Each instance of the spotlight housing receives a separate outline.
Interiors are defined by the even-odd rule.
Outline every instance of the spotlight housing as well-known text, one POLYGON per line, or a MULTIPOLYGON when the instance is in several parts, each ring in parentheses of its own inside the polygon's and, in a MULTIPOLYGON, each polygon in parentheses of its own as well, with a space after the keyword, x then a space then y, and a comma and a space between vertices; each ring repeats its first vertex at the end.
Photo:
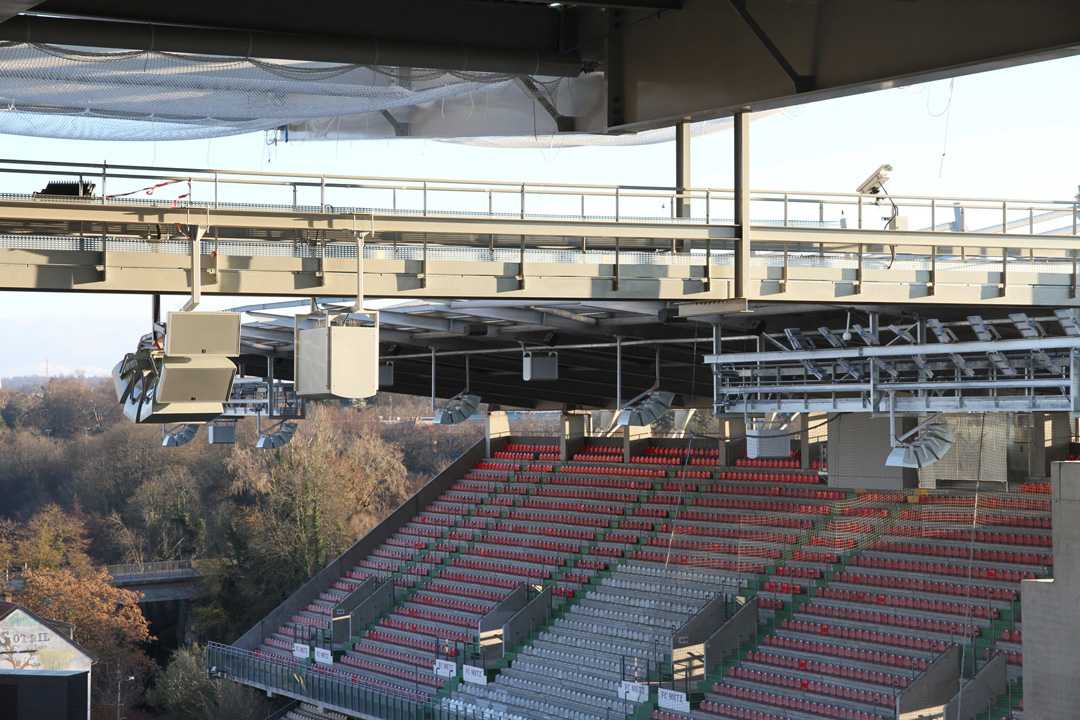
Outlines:
POLYGON ((674 396, 672 392, 657 390, 650 390, 624 407, 617 415, 616 426, 620 427, 637 426, 648 426, 653 424, 663 417, 670 410, 674 396))
POLYGON ((477 395, 465 391, 449 399, 446 404, 435 412, 433 419, 433 424, 450 425, 461 423, 468 419, 478 411, 482 399, 477 395))
POLYGON ((885 466, 896 467, 919 468, 926 467, 942 459, 952 447, 954 441, 952 434, 944 420, 937 417, 918 430, 918 434, 899 442, 890 452, 885 461, 885 466))
POLYGON ((200 425, 188 423, 177 426, 174 426, 171 430, 167 430, 163 427, 162 448, 179 447, 190 443, 197 436, 200 425))
POLYGON ((281 422, 269 431, 260 434, 256 443, 256 448, 261 449, 276 449, 284 446, 290 441, 298 427, 298 423, 288 422, 281 422))

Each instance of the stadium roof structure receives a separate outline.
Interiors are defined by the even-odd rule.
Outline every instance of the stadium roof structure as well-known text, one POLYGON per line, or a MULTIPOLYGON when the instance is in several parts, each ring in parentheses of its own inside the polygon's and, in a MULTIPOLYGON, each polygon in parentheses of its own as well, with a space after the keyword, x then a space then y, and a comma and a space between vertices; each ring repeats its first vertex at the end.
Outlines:
POLYGON ((279 140, 364 137, 472 138, 515 145, 654 141, 671 135, 627 135, 688 121, 699 122, 834 97, 1074 54, 1080 49, 1080 7, 1070 0, 957 2, 887 0, 871 3, 848 0, 788 2, 697 0, 406 0, 348 3, 339 0, 151 3, 134 0, 8 0, 0 3, 0 132, 101 139, 182 139, 271 130, 279 140))
MULTIPOLYGON (((463 300, 370 302, 379 313, 381 363, 393 365, 393 382, 382 389, 419 396, 452 397, 466 388, 493 405, 538 409, 615 408, 650 388, 674 393, 679 407, 709 408, 726 413, 813 410, 817 411, 888 412, 890 400, 906 411, 941 409, 978 410, 1071 409, 1077 394, 1071 387, 1077 346, 1074 309, 1026 314, 1022 308, 1003 308, 984 318, 965 307, 827 304, 744 301, 723 302, 463 300), (558 379, 525 380, 524 354, 557 356, 558 379)), ((248 319, 241 329, 240 374, 288 380, 293 378, 294 312, 312 308, 308 299, 232 307, 248 319)), ((317 309, 333 314, 349 313, 355 298, 319 299, 317 309)))

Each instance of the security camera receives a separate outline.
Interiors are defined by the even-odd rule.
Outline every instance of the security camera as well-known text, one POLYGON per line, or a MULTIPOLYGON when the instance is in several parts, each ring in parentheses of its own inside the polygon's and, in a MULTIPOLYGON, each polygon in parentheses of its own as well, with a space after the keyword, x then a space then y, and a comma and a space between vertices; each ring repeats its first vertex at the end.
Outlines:
POLYGON ((876 195, 882 192, 884 183, 889 180, 889 174, 894 168, 889 164, 883 164, 876 169, 871 175, 858 186, 856 192, 860 194, 865 194, 876 195))
POLYGON ((849 330, 845 330, 841 335, 843 342, 849 342, 853 338, 852 334, 849 330))

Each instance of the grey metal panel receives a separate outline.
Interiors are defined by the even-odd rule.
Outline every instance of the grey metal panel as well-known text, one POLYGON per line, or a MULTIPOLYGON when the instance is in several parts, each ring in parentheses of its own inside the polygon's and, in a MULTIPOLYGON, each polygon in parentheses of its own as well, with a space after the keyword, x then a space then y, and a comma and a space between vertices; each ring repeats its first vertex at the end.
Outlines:
POLYGON ((884 461, 890 450, 888 418, 854 414, 846 414, 833 418, 828 427, 828 485, 834 487, 880 489, 898 489, 915 487, 917 480, 914 472, 906 468, 884 467, 884 461))

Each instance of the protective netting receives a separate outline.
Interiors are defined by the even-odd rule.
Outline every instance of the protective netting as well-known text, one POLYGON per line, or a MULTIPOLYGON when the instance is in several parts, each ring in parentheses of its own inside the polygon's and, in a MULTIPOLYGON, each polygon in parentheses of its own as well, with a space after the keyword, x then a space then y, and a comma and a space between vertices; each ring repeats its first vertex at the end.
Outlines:
POLYGON ((997 488, 1007 483, 1009 475, 1008 455, 1010 446, 1018 440, 1019 425, 1016 418, 1002 413, 948 415, 943 419, 948 425, 954 439, 953 446, 940 461, 919 470, 919 487, 931 489, 950 483, 998 483, 997 488))
POLYGON ((1 133, 84 139, 124 140, 197 139, 280 128, 328 118, 343 118, 428 105, 496 90, 513 82, 511 75, 334 64, 325 63, 216 57, 140 50, 112 51, 20 42, 0 42, 0 129, 1 133))

